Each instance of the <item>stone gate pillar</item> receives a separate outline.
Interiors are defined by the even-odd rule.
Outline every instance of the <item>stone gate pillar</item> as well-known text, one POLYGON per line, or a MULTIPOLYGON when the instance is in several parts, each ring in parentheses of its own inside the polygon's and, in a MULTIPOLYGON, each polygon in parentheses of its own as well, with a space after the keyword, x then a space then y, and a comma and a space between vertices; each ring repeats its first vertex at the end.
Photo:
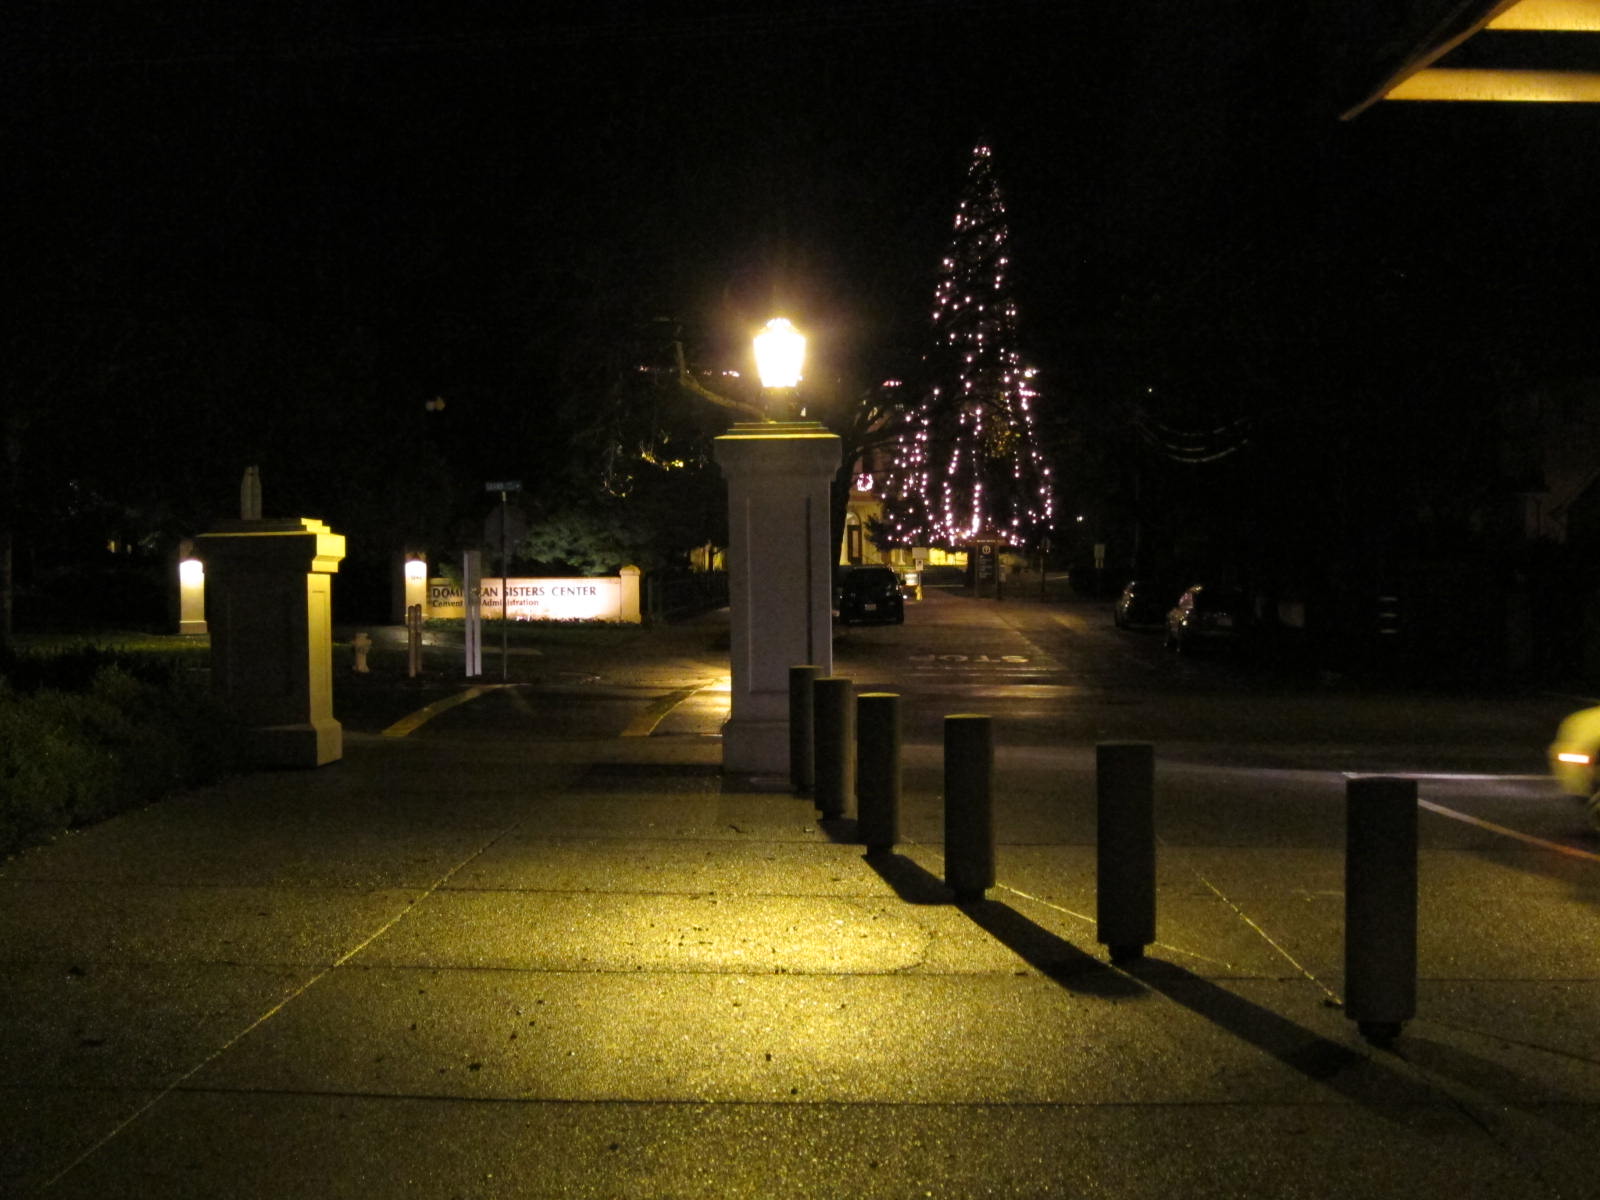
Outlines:
POLYGON ((812 664, 822 677, 832 673, 831 638, 832 567, 838 548, 830 546, 829 486, 841 462, 841 440, 815 421, 739 423, 714 441, 714 454, 728 482, 730 543, 728 557, 731 621, 731 714, 723 729, 724 772, 787 779, 790 757, 788 736, 789 666, 812 664))
POLYGON ((342 730, 332 711, 331 577, 345 553, 345 538, 313 518, 229 520, 195 539, 196 553, 205 563, 212 648, 212 688, 250 728, 250 751, 259 766, 316 767, 342 756, 342 730))

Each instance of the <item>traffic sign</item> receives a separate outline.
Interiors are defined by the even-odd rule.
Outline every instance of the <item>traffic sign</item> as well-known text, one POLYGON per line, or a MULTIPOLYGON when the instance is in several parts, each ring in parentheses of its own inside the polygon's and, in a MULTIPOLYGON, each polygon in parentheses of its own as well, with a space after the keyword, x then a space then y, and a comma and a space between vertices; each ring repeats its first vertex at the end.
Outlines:
POLYGON ((501 481, 489 482, 485 484, 485 491, 514 492, 522 491, 522 484, 520 480, 512 480, 510 481, 501 481))

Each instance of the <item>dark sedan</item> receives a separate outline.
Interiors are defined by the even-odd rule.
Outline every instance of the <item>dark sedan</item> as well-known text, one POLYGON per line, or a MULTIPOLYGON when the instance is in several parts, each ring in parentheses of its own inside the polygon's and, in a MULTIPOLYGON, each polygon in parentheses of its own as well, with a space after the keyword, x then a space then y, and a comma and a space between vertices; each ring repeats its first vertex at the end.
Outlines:
POLYGON ((851 569, 841 581, 838 604, 840 623, 876 621, 881 622, 904 623, 904 600, 898 575, 890 568, 882 566, 864 566, 851 569))
POLYGON ((1167 614, 1166 623, 1166 646, 1177 651, 1184 651, 1202 643, 1228 643, 1238 641, 1250 631, 1254 623, 1248 596, 1240 588, 1214 585, 1195 585, 1185 590, 1167 614))
POLYGON ((1132 580, 1124 586, 1113 607, 1113 623, 1119 628, 1143 625, 1160 626, 1181 589, 1168 581, 1145 578, 1132 580))

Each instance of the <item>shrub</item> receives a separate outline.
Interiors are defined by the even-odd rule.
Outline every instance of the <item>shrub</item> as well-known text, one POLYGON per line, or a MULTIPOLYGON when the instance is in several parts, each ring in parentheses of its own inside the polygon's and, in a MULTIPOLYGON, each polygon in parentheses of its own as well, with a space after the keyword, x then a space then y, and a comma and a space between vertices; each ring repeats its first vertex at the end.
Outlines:
POLYGON ((153 659, 127 666, 102 652, 74 651, 52 665, 44 664, 16 673, 35 686, 31 691, 0 681, 0 852, 7 852, 159 798, 175 790, 213 779, 237 763, 240 740, 237 725, 204 691, 190 671, 153 659), (47 679, 58 686, 38 686, 47 679))

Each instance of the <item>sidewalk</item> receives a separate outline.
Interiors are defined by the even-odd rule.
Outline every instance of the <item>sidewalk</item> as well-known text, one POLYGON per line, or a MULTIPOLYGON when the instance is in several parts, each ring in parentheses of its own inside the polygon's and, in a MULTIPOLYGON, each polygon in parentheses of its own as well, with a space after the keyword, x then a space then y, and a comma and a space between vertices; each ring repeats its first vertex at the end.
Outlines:
POLYGON ((715 739, 662 737, 491 742, 352 734, 343 761, 315 772, 251 775, 126 815, 0 867, 0 1128, 0 1194, 76 1197, 976 1196, 1217 1197, 1590 1197, 1600 1195, 1600 929, 1594 916, 1600 873, 1581 863, 1564 876, 1524 870, 1514 851, 1429 850, 1424 928, 1449 927, 1424 944, 1419 1014, 1391 1054, 1367 1047, 1340 1009, 1342 853, 1327 813, 1304 821, 1285 845, 1169 841, 1160 851, 1160 944, 1132 970, 1113 969, 1094 939, 1093 785, 1084 765, 1022 758, 1006 767, 1008 809, 1052 819, 1002 828, 998 887, 981 903, 957 906, 941 884, 935 748, 907 747, 907 827, 923 840, 874 865, 800 798, 726 789, 715 739))

